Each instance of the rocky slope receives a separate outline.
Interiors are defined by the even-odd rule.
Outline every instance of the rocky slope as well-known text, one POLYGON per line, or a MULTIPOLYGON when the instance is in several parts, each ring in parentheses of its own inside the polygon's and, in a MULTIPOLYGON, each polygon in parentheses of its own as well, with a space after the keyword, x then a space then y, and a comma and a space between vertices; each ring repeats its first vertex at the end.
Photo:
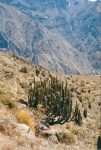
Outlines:
POLYGON ((49 29, 53 30, 63 36, 66 40, 70 42, 72 46, 76 48, 83 53, 84 56, 85 54, 92 64, 94 70, 99 72, 100 68, 100 51, 101 47, 100 42, 100 29, 101 25, 100 20, 101 10, 100 12, 101 2, 99 1, 94 2, 82 0, 71 1, 67 1, 63 0, 65 1, 53 1, 53 3, 52 3, 45 1, 42 6, 41 3, 41 1, 38 2, 38 5, 31 4, 35 7, 35 11, 33 12, 41 12, 41 14, 39 13, 30 13, 34 19, 35 18, 36 18, 41 22, 49 29), (40 10, 40 6, 41 4, 41 8, 40 10))
POLYGON ((56 71, 65 73, 74 74, 93 74, 93 68, 87 58, 79 52, 74 48, 71 45, 58 35, 48 30, 41 24, 37 21, 30 18, 24 14, 20 11, 13 7, 5 4, 0 3, 0 9, 1 13, 0 18, 0 46, 2 49, 24 57, 32 62, 37 65, 43 66, 45 68, 56 71))
POLYGON ((97 139, 100 132, 100 95, 100 76, 73 76, 53 73, 46 70, 41 67, 36 67, 23 59, 5 52, 0 52, 0 149, 5 150, 9 149, 12 150, 33 150, 31 149, 38 150, 66 150, 70 149, 75 150, 95 150, 97 146, 97 139), (27 105, 29 84, 35 76, 36 81, 40 80, 40 76, 42 80, 50 78, 50 74, 52 76, 57 76, 59 80, 64 81, 64 83, 67 78, 69 87, 77 88, 78 93, 74 92, 73 93, 74 96, 73 101, 74 104, 77 101, 82 111, 83 122, 82 126, 78 126, 73 122, 68 122, 62 125, 56 124, 52 126, 51 125, 47 126, 45 123, 43 114, 38 110, 30 110, 27 105), (58 141, 57 135, 62 132, 63 132, 69 135, 68 144, 62 143, 58 141), (86 118, 83 117, 83 111, 84 107, 87 107, 88 113, 86 118), (87 105, 89 100, 91 103, 91 110, 87 105), (80 96, 82 98, 82 102, 79 101, 80 96), (36 76, 36 72, 39 72, 38 77, 36 76))

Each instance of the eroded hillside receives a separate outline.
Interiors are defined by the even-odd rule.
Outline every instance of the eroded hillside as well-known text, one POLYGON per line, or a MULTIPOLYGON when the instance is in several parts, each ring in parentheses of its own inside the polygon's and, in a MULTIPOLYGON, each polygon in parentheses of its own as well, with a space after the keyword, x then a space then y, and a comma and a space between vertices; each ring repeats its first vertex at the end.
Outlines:
POLYGON ((76 150, 95 150, 97 146, 97 139, 100 133, 100 95, 101 97, 100 88, 100 76, 75 76, 59 74, 46 70, 41 67, 37 67, 31 64, 23 59, 5 52, 0 52, 0 149, 5 150, 9 149, 12 150, 33 150, 31 149, 38 150, 63 150, 67 149, 76 150), (67 79, 68 87, 71 91, 72 88, 73 102, 73 109, 74 109, 76 101, 78 102, 81 111, 83 123, 82 126, 78 126, 74 121, 63 123, 65 124, 58 124, 50 125, 46 123, 45 118, 45 114, 42 113, 40 109, 29 109, 28 104, 28 92, 30 84, 33 81, 34 77, 36 81, 40 81, 40 78, 43 82, 45 79, 49 80, 51 76, 53 77, 57 77, 59 81, 66 81, 67 79), (86 119, 83 115, 84 108, 87 108, 87 116, 86 119), (88 105, 88 102, 90 102, 91 106, 88 105), (65 140, 63 135, 66 135, 65 140))

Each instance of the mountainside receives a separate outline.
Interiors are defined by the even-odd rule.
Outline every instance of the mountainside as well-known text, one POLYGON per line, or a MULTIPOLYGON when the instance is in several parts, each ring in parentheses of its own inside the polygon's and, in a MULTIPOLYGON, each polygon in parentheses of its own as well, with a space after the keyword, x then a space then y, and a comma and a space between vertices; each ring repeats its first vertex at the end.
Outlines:
MULTIPOLYGON (((20 57, 4 52, 0 52, 0 150, 8 150, 6 149, 15 150, 65 150, 69 149, 74 150, 95 150, 97 147, 97 140, 100 133, 100 109, 101 105, 100 100, 100 87, 101 89, 100 80, 100 76, 87 76, 75 75, 75 76, 59 74, 57 73, 53 73, 40 67, 35 66, 26 61, 20 57), (42 113, 41 105, 39 105, 39 108, 30 109, 28 103, 28 95, 31 83, 33 83, 33 79, 34 80, 39 83, 43 81, 49 81, 52 77, 58 79, 58 82, 66 83, 67 80, 68 91, 71 91, 73 103, 73 110, 76 103, 78 103, 79 108, 81 112, 82 118, 82 125, 80 126, 75 123, 75 121, 66 122, 63 124, 57 124, 51 125, 46 123, 45 114, 42 113), (83 112, 86 107, 87 111, 87 117, 84 117, 83 112), (91 104, 89 108, 89 103, 91 104)), ((43 101, 43 97, 41 97, 41 101, 43 101)), ((35 86, 35 81, 34 84, 35 86)))
POLYGON ((57 34, 52 32, 48 30, 41 24, 38 21, 30 19, 29 17, 22 13, 20 11, 13 7, 5 4, 0 4, 0 9, 1 13, 0 18, 0 47, 4 50, 6 50, 12 53, 20 55, 33 62, 34 64, 42 66, 45 68, 55 71, 62 72, 70 74, 93 74, 93 69, 90 63, 84 55, 83 55, 74 48, 67 42, 57 34))
POLYGON ((40 22, 48 29, 58 33, 59 34, 69 42, 70 42, 72 46, 76 48, 83 53, 84 57, 85 55, 91 63, 95 73, 99 73, 100 71, 100 51, 101 47, 100 42, 100 29, 101 25, 100 20, 101 11, 100 9, 101 5, 101 1, 99 0, 98 0, 94 2, 87 0, 67 0, 69 1, 64 0, 60 1, 61 0, 52 0, 54 1, 46 0, 39 0, 35 1, 29 0, 16 0, 6 1, 8 0, 3 1, 1 0, 1 2, 10 4, 10 5, 14 6, 21 11, 31 18, 40 22))

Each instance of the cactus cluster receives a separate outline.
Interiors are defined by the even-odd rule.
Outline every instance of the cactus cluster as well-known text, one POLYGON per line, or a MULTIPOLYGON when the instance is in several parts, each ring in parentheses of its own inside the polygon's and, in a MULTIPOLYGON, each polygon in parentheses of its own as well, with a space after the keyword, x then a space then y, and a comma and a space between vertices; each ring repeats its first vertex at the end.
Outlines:
POLYGON ((47 117, 47 121, 49 124, 62 123, 69 121, 73 118, 75 118, 75 121, 77 121, 77 118, 82 118, 79 109, 78 112, 76 111, 77 107, 77 103, 76 105, 75 112, 73 112, 72 107, 72 95, 71 90, 68 89, 67 84, 67 80, 65 84, 62 80, 61 83, 57 78, 50 76, 52 77, 48 80, 41 81, 41 79, 40 78, 40 82, 36 82, 34 77, 34 86, 32 89, 32 85, 29 91, 28 100, 29 107, 32 107, 37 109, 39 105, 41 105, 47 117))

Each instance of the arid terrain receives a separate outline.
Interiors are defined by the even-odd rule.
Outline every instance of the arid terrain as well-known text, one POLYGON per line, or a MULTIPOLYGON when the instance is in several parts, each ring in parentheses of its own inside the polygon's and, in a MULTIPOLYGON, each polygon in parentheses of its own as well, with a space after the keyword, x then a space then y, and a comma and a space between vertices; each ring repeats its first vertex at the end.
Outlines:
POLYGON ((70 150, 97 150, 97 139, 100 133, 100 110, 101 104, 100 100, 101 96, 101 76, 94 76, 72 75, 66 75, 60 74, 46 70, 41 67, 37 67, 30 63, 31 62, 26 61, 18 56, 3 52, 0 52, 0 150, 70 150), (29 109, 28 104, 28 94, 29 86, 35 77, 36 81, 47 79, 48 80, 52 76, 57 77, 61 81, 68 81, 68 88, 73 88, 74 89, 72 93, 73 95, 73 108, 76 102, 77 101, 81 110, 82 118, 82 122, 83 120, 82 126, 78 126, 74 121, 66 122, 63 124, 46 125, 45 121, 45 117, 40 110, 33 109, 29 109), (68 137, 67 143, 63 141, 59 141, 57 137, 58 137, 61 132, 67 134, 69 138, 68 137), (84 108, 87 108, 87 116, 86 119, 83 115, 84 108), (90 108, 88 105, 90 102, 90 108))

